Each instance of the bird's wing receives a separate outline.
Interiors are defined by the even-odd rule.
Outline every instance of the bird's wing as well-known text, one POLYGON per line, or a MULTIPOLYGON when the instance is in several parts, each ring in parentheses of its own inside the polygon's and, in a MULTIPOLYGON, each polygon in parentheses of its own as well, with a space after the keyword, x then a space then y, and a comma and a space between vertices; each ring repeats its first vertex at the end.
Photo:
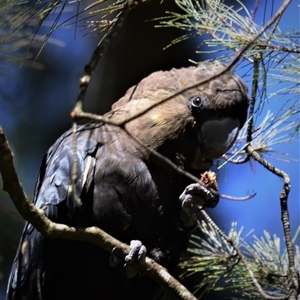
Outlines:
POLYGON ((74 155, 76 153, 77 166, 77 170, 75 186, 76 190, 76 194, 79 198, 83 191, 88 190, 93 179, 93 174, 96 158, 96 153, 100 145, 95 137, 95 130, 99 125, 94 125, 96 128, 91 128, 91 123, 87 126, 83 126, 77 131, 76 151, 73 150, 73 139, 71 131, 67 131, 49 150, 43 160, 35 189, 35 196, 34 200, 36 207, 46 210, 46 215, 51 219, 68 224, 67 217, 71 218, 76 208, 77 199, 73 199, 72 178, 74 155), (64 216, 59 216, 55 209, 51 211, 47 209, 51 206, 56 206, 64 203, 68 211, 64 212, 64 216))
MULTIPOLYGON (((43 209, 47 217, 55 222, 75 226, 97 226, 107 231, 118 238, 123 237, 127 240, 128 232, 132 229, 131 222, 135 222, 136 216, 130 216, 139 201, 150 202, 157 197, 156 188, 145 163, 135 155, 130 141, 126 141, 126 135, 117 127, 101 124, 89 123, 77 129, 77 148, 75 152, 77 159, 76 193, 82 204, 78 207, 73 197, 72 184, 73 156, 74 156, 72 130, 66 132, 49 150, 43 160, 35 188, 34 203, 38 208, 43 209)), ((81 251, 81 257, 73 254, 78 250, 72 248, 72 244, 60 244, 47 240, 28 222, 24 230, 12 268, 9 282, 7 299, 36 299, 43 289, 41 286, 51 289, 51 280, 58 280, 57 269, 65 263, 65 258, 74 257, 74 265, 85 258, 81 251)), ((144 210, 142 214, 148 214, 144 210)))
MULTIPOLYGON (((72 146, 72 131, 67 131, 64 135, 63 134, 49 150, 43 159, 35 189, 34 202, 37 207, 44 210, 47 217, 56 222, 72 225, 76 204, 73 198, 72 187, 72 174, 73 158, 74 152, 72 146)), ((40 283, 31 281, 36 280, 40 280, 39 268, 41 253, 43 250, 43 238, 39 232, 28 222, 24 229, 13 265, 9 281, 7 299, 31 299, 33 292, 30 286, 34 286, 38 287, 40 283), (16 289, 22 290, 22 295, 15 296, 16 289)), ((84 193, 88 191, 93 181, 93 177, 95 166, 95 156, 99 145, 95 137, 95 129, 102 125, 90 123, 79 128, 77 134, 77 147, 76 151, 77 163, 77 169, 76 192, 79 197, 84 193)))

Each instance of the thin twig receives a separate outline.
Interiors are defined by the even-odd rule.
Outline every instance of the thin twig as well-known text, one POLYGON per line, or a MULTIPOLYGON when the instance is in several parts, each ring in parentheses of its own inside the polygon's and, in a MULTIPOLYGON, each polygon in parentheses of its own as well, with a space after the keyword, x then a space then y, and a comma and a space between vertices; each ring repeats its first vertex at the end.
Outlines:
POLYGON ((115 122, 103 116, 84 112, 76 111, 76 119, 85 118, 95 120, 112 125, 120 127, 131 139, 142 147, 147 151, 160 160, 161 162, 170 167, 180 174, 188 178, 192 181, 200 184, 209 190, 212 194, 221 198, 230 200, 235 201, 244 201, 252 198, 257 194, 253 193, 245 196, 239 197, 232 196, 230 195, 220 194, 215 190, 206 186, 195 176, 179 167, 169 159, 155 150, 150 147, 146 145, 141 141, 130 133, 127 129, 120 125, 122 123, 115 122))
MULTIPOLYGON (((253 25, 254 21, 255 17, 256 17, 256 13, 257 13, 260 2, 260 0, 256 0, 255 3, 253 10, 252 8, 251 18, 251 22, 253 25)), ((250 33, 251 26, 249 26, 249 30, 248 33, 250 33)))
POLYGON ((76 111, 82 111, 83 103, 90 81, 91 77, 99 62, 104 53, 113 39, 119 31, 131 9, 135 7, 138 2, 132 2, 131 0, 127 0, 126 4, 121 12, 115 17, 115 21, 111 23, 110 27, 109 27, 107 32, 98 44, 93 53, 89 63, 85 66, 84 71, 84 76, 80 80, 80 91, 76 101, 76 103, 71 115, 73 118, 73 122, 72 126, 73 130, 72 134, 73 142, 73 151, 72 174, 72 191, 74 200, 77 205, 81 205, 81 201, 78 196, 76 190, 76 183, 78 170, 77 157, 77 138, 76 134, 77 124, 76 111))
POLYGON ((250 156, 262 165, 268 170, 274 174, 280 177, 284 180, 283 188, 280 195, 281 213, 281 220, 283 225, 284 235, 286 245, 288 260, 289 267, 290 287, 290 295, 289 300, 296 300, 299 286, 299 278, 295 266, 293 246, 290 227, 288 208, 288 197, 290 189, 290 179, 288 175, 283 171, 275 167, 267 161, 256 151, 249 145, 248 145, 246 149, 250 156))
POLYGON ((256 193, 254 192, 250 194, 245 196, 239 197, 232 196, 223 194, 219 194, 219 197, 227 200, 234 201, 246 201, 251 199, 255 197, 256 195, 256 193))
MULTIPOLYGON (((249 121, 247 125, 247 139, 246 137, 247 146, 252 140, 252 134, 253 130, 255 106, 258 88, 259 76, 260 72, 259 71, 259 65, 261 57, 261 55, 257 56, 255 56, 253 62, 254 68, 253 73, 253 77, 251 94, 251 98, 249 108, 249 121)), ((247 154, 247 156, 249 160, 249 156, 247 154)))
MULTIPOLYGON (((205 79, 194 84, 181 89, 181 90, 174 93, 167 97, 162 99, 156 103, 146 108, 133 116, 129 117, 121 122, 123 123, 117 124, 120 126, 137 118, 146 113, 154 107, 172 99, 185 92, 191 89, 193 89, 218 77, 230 70, 239 60, 244 53, 252 46, 261 35, 265 33, 265 32, 282 14, 289 4, 290 4, 291 0, 285 0, 273 18, 254 36, 238 51, 236 55, 228 65, 217 74, 211 76, 205 79)), ((75 118, 82 113, 82 105, 73 110, 71 114, 73 118, 75 118)), ((89 82, 90 78, 89 76, 88 80, 89 82)))

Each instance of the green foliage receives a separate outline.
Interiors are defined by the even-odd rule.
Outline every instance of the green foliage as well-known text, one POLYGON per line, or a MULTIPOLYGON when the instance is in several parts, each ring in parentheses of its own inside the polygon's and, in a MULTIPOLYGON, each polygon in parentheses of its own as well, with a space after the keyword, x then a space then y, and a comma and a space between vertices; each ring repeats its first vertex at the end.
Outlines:
MULTIPOLYGON (((253 132, 251 146, 258 152, 265 157, 281 160, 286 162, 295 161, 295 159, 289 157, 289 153, 276 150, 276 146, 288 143, 292 140, 299 124, 297 119, 291 119, 293 115, 297 115, 298 105, 289 107, 281 116, 280 112, 276 114, 268 110, 260 124, 256 127, 257 129, 253 132)), ((247 132, 247 123, 242 129, 235 144, 227 154, 227 158, 230 157, 237 161, 241 161, 245 159, 246 153, 243 149, 246 144, 247 132)), ((219 167, 223 166, 221 163, 219 167)))
MULTIPOLYGON (((201 281, 194 288, 195 292, 200 291, 213 291, 217 292, 230 291, 232 297, 238 297, 238 299, 263 299, 254 286, 251 278, 235 249, 226 241, 222 237, 211 224, 201 221, 198 226, 201 232, 199 237, 198 233, 191 238, 188 254, 182 261, 179 266, 181 273, 180 278, 183 279, 194 276, 201 275, 201 281)), ((263 289, 273 296, 284 296, 288 295, 289 282, 287 277, 288 269, 287 253, 281 250, 281 241, 276 235, 272 235, 268 232, 264 231, 264 236, 259 238, 254 235, 254 241, 250 246, 242 235, 243 228, 237 230, 237 223, 232 223, 228 236, 234 244, 242 250, 243 254, 255 277, 261 285, 263 289)), ((300 273, 300 250, 299 246, 295 244, 295 266, 300 273)), ((294 237, 294 243, 300 232, 300 225, 294 237)))
POLYGON ((92 32, 96 35, 107 31, 113 26, 117 19, 118 15, 125 6, 126 1, 118 1, 111 3, 107 0, 101 0, 94 2, 89 0, 79 1, 74 1, 62 0, 64 1, 52 0, 41 1, 39 0, 26 0, 22 1, 18 0, 0 0, 0 9, 1 17, 0 24, 1 58, 1 62, 19 65, 25 64, 37 68, 43 68, 43 66, 35 61, 48 41, 57 45, 61 45, 65 42, 50 39, 53 32, 59 28, 69 25, 75 25, 75 32, 69 32, 75 35, 77 31, 83 31, 92 32), (46 34, 40 35, 41 26, 47 26, 48 30, 46 34), (37 55, 33 56, 31 48, 38 48, 37 55))

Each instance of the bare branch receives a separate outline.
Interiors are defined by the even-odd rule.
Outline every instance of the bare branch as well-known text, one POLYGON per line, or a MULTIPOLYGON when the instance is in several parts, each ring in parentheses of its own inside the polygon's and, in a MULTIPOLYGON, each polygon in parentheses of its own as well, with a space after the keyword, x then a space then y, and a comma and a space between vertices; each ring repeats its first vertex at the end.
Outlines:
POLYGON ((289 265, 290 287, 290 295, 289 300, 296 300, 298 292, 299 284, 299 278, 295 266, 294 256, 293 245, 291 234, 289 217, 288 208, 288 197, 290 189, 290 179, 288 175, 283 171, 275 167, 267 161, 256 151, 249 145, 248 145, 246 149, 249 155, 262 165, 268 170, 274 174, 280 177, 284 180, 283 188, 280 195, 281 213, 281 219, 283 227, 285 240, 287 251, 289 265))
MULTIPOLYGON (((36 229, 42 233, 44 237, 51 239, 61 239, 86 242, 93 244, 109 252, 116 248, 113 254, 122 259, 129 253, 130 247, 116 239, 97 227, 90 227, 86 228, 78 227, 70 227, 64 224, 55 223, 48 219, 43 210, 36 208, 26 195, 16 172, 13 161, 13 155, 3 130, 0 126, 0 171, 2 175, 3 183, 3 188, 10 196, 17 209, 24 219, 32 224, 36 229)), ((150 258, 146 257, 145 261, 140 261, 136 263, 135 267, 140 271, 170 290, 181 299, 191 300, 196 299, 188 290, 169 274, 167 270, 150 258)))
MULTIPOLYGON (((164 164, 170 167, 175 171, 184 176, 190 179, 191 181, 196 182, 202 185, 206 188, 213 194, 221 198, 230 200, 235 201, 241 201, 248 200, 252 198, 257 194, 253 193, 242 197, 237 197, 229 195, 222 194, 218 194, 218 192, 212 188, 208 187, 203 183, 198 178, 186 171, 180 168, 174 163, 169 159, 155 150, 144 144, 139 139, 134 136, 127 130, 122 125, 121 129, 126 132, 127 135, 147 151, 153 155, 157 158, 164 164)), ((80 119, 81 118, 87 118, 93 120, 99 121, 105 123, 116 126, 121 126, 120 123, 117 123, 102 116, 84 112, 82 111, 76 111, 76 118, 80 119)), ((75 113, 74 111, 71 113, 75 113)))

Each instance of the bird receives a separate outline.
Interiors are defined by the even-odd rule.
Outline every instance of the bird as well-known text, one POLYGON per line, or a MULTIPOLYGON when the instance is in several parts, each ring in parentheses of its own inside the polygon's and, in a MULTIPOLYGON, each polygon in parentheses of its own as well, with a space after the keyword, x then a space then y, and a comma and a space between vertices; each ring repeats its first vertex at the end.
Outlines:
MULTIPOLYGON (((128 245, 133 240, 141 241, 147 255, 172 272, 178 263, 182 253, 186 250, 191 232, 197 223, 197 216, 193 204, 204 207, 215 207, 219 198, 177 170, 182 170, 198 177, 212 166, 213 162, 227 152, 237 139, 238 133, 246 121, 249 100, 247 86, 242 79, 224 65, 217 62, 202 62, 190 67, 154 72, 134 86, 128 89, 124 96, 112 105, 112 109, 104 115, 106 122, 91 121, 77 127, 76 134, 77 147, 75 151, 77 166, 77 175, 74 194, 72 183, 72 170, 74 153, 72 130, 67 131, 56 141, 43 158, 35 187, 33 203, 52 221, 78 227, 96 226, 128 245), (80 198, 80 205, 74 197, 75 193, 80 198)), ((62 240, 51 240, 43 237, 31 224, 26 223, 12 267, 7 290, 7 300, 44 299, 159 299, 164 291, 160 285, 144 275, 128 276, 123 263, 111 266, 111 254, 94 245, 78 241, 62 240)))

